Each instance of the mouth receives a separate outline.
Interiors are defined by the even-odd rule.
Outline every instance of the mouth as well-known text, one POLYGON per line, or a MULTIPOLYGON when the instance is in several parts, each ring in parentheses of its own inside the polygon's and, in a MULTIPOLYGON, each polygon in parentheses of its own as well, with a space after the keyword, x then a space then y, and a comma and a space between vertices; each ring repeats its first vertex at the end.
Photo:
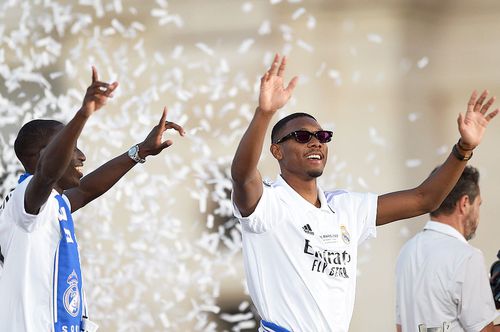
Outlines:
POLYGON ((308 159, 311 160, 322 160, 322 156, 318 154, 311 154, 305 157, 308 159))
POLYGON ((83 165, 79 166, 75 166, 75 169, 79 175, 80 178, 83 177, 83 165))
POLYGON ((312 152, 305 155, 306 159, 310 160, 311 161, 320 161, 324 159, 324 157, 322 153, 318 152, 312 152))

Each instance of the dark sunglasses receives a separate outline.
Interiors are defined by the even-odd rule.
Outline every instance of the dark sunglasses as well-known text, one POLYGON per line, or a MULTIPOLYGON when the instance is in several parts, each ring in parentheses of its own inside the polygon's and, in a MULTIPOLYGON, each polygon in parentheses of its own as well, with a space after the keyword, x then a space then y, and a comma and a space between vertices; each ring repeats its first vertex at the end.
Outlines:
POLYGON ((304 144, 309 142, 314 135, 321 144, 330 142, 333 135, 333 131, 320 130, 313 133, 305 130, 297 130, 299 131, 294 131, 277 140, 276 144, 282 143, 284 141, 293 137, 298 143, 304 144))

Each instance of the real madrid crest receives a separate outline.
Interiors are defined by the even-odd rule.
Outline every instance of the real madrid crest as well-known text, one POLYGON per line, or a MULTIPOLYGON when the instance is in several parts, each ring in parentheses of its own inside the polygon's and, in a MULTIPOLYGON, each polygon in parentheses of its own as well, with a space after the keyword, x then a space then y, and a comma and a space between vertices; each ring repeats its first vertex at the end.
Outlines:
POLYGON ((68 277, 67 282, 69 285, 65 292, 63 296, 63 301, 65 309, 72 317, 76 317, 80 310, 80 295, 78 285, 78 276, 74 270, 68 277))
POLYGON ((350 244, 350 235, 345 225, 341 225, 341 226, 342 239, 346 245, 350 244))

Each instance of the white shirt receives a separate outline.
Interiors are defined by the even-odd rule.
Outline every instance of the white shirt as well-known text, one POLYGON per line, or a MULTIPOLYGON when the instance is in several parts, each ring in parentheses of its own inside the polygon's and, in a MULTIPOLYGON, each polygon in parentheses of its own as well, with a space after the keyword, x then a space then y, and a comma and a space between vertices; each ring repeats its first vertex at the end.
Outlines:
MULTIPOLYGON (((53 330, 53 319, 52 314, 54 257, 61 237, 58 219, 58 204, 54 196, 58 194, 54 189, 47 201, 40 209, 38 215, 32 215, 27 213, 24 208, 24 197, 26 188, 32 177, 25 179, 6 199, 0 209, 0 245, 5 259, 2 275, 0 279, 0 332, 20 331, 36 332, 53 330)), ((69 206, 69 201, 63 196, 66 200, 69 206)))
POLYGON ((266 320, 293 331, 305 332, 310 331, 347 331, 353 311, 356 281, 357 246, 366 239, 376 234, 375 222, 376 218, 377 196, 373 194, 350 193, 345 191, 324 192, 318 187, 318 195, 322 206, 318 208, 308 202, 287 184, 282 178, 278 178, 271 186, 264 186, 263 193, 254 212, 249 217, 243 217, 234 204, 234 214, 242 223, 243 252, 246 277, 251 297, 262 319, 266 320))
POLYGON ((448 326, 447 331, 466 331, 477 332, 496 319, 497 315, 481 251, 469 245, 463 236, 454 228, 444 223, 429 221, 423 230, 405 244, 400 253, 396 268, 397 292, 396 305, 396 322, 402 326, 402 332, 418 331, 418 325, 423 324, 428 328, 448 326))

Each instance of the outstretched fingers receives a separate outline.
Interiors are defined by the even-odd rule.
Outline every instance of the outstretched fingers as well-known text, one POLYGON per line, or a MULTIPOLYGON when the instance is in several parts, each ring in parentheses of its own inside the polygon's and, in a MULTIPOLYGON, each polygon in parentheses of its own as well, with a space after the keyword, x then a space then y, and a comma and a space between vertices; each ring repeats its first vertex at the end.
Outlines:
POLYGON ((113 93, 118 86, 118 82, 109 83, 105 82, 99 81, 99 76, 97 70, 95 66, 92 66, 92 82, 87 91, 94 95, 102 95, 106 97, 113 97, 113 93))
POLYGON ((472 112, 476 103, 477 97, 477 92, 475 89, 472 93, 468 103, 467 112, 472 112))
POLYGON ((490 107, 494 102, 496 99, 496 97, 495 96, 491 97, 485 105, 484 104, 480 110, 480 113, 484 114, 482 115, 486 114, 486 113, 490 107))
POLYGON ((166 106, 164 106, 161 118, 159 122, 159 126, 164 129, 164 131, 168 129, 173 129, 177 131, 181 136, 185 136, 185 131, 182 126, 179 125, 173 122, 169 121, 166 120, 167 116, 168 110, 166 106))
POLYGON ((98 81, 98 75, 97 70, 95 66, 92 66, 92 83, 93 83, 97 81, 98 81))
POLYGON ((167 113, 168 111, 166 106, 164 106, 161 118, 159 122, 159 126, 162 127, 163 127, 163 126, 166 122, 167 113))
POLYGON ((278 76, 283 77, 286 66, 286 58, 287 60, 286 56, 284 56, 281 61, 281 63, 278 69, 277 74, 278 76))
MULTIPOLYGON (((179 125, 173 122, 168 121, 164 121, 164 130, 173 129, 177 131, 181 136, 185 136, 185 131, 182 126, 179 125)), ((161 143, 160 145, 160 149, 162 150, 172 145, 173 143, 172 139, 167 139, 167 140, 161 143)), ((164 116, 162 116, 162 119, 166 118, 166 107, 165 107, 163 112, 164 116)))
POLYGON ((488 91, 486 90, 485 89, 477 100, 474 106, 474 107, 473 111, 476 112, 480 111, 483 103, 488 95, 488 91))
POLYGON ((298 82, 298 77, 296 76, 292 78, 292 79, 289 83, 285 90, 286 90, 287 93, 291 95, 296 86, 298 82))
POLYGON ((496 108, 498 109, 496 109, 485 116, 485 118, 488 122, 495 117, 499 113, 500 109, 496 108))
POLYGON ((181 136, 185 136, 185 131, 182 126, 179 125, 173 122, 167 121, 166 122, 166 129, 173 129, 178 132, 181 136))
POLYGON ((276 54, 274 58, 273 62, 268 72, 269 76, 272 76, 277 74, 278 73, 279 65, 278 67, 279 61, 279 54, 276 54))

